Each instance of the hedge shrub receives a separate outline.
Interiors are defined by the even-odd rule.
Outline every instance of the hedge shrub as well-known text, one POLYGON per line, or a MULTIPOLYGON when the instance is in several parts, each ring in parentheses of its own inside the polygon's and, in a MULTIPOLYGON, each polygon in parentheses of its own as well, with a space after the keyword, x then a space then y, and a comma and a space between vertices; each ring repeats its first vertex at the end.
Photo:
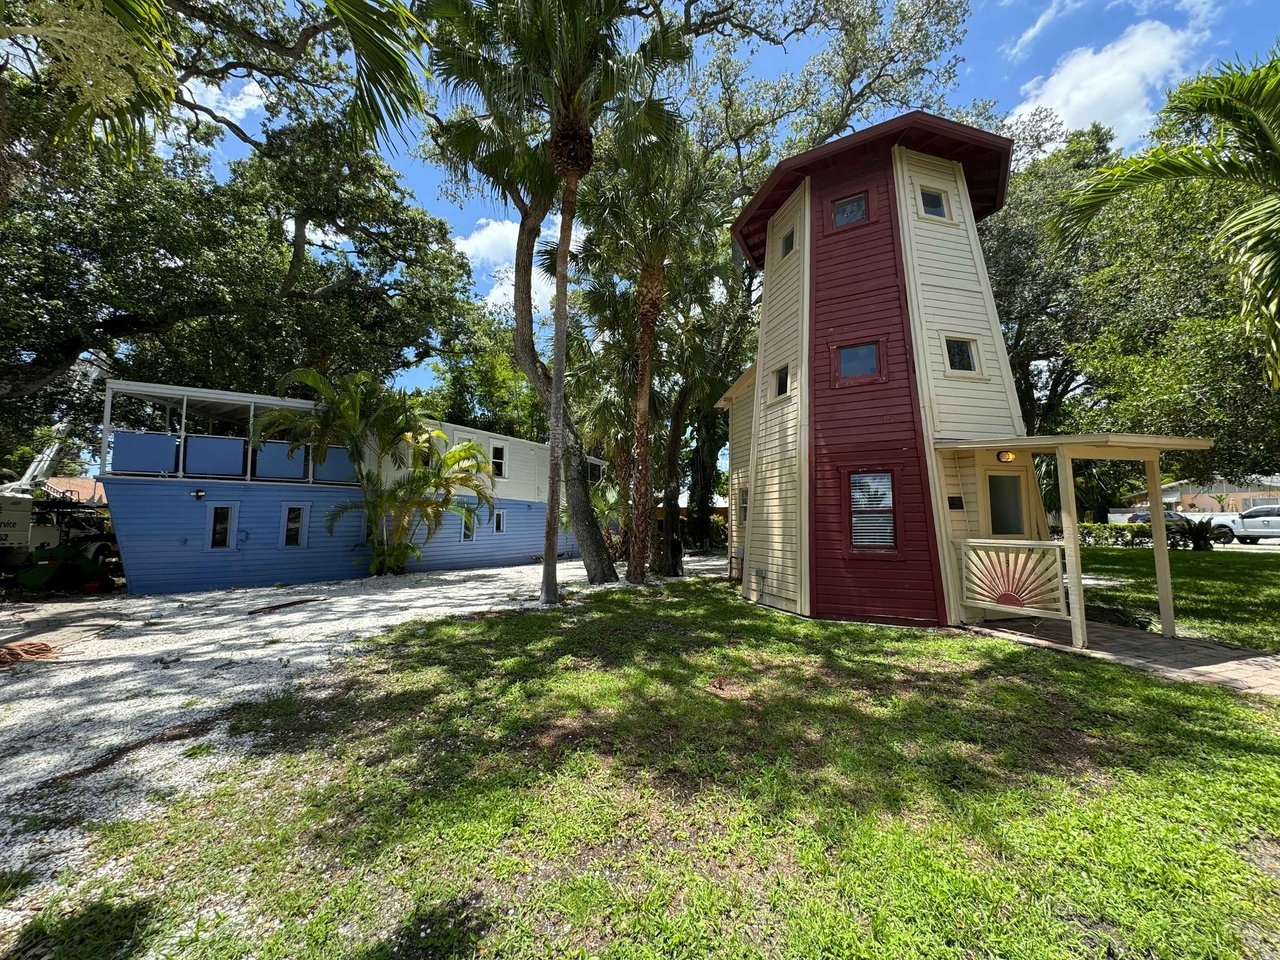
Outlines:
POLYGON ((1128 523, 1122 524, 1100 523, 1080 523, 1079 528, 1080 545, 1092 546, 1149 547, 1152 543, 1152 532, 1150 523, 1128 523))

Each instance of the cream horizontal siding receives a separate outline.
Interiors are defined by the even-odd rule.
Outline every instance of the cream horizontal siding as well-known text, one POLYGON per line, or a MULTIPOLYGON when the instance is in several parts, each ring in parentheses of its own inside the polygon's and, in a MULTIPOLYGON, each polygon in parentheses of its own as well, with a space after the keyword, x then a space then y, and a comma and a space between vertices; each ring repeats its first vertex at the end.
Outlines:
POLYGON ((769 223, 754 396, 755 418, 749 502, 751 515, 746 535, 749 539, 744 575, 744 595, 751 599, 796 612, 801 610, 801 403, 806 386, 803 381, 805 270, 805 247, 809 243, 805 186, 799 187, 769 223), (776 370, 787 365, 791 383, 787 397, 773 397, 776 370), (795 247, 786 257, 782 256, 783 237, 794 229, 795 247))
MULTIPOLYGON (((497 498, 502 499, 537 502, 546 502, 549 476, 549 450, 546 444, 448 423, 438 423, 437 428, 447 436, 450 445, 472 440, 480 444, 486 456, 491 457, 494 445, 505 446, 505 476, 494 480, 493 494, 497 498)), ((404 470, 388 462, 383 464, 384 476, 393 479, 404 470)))
POLYGON ((739 504, 740 490, 748 489, 748 504, 750 504, 750 479, 749 474, 751 443, 752 406, 753 394, 749 393, 732 401, 729 413, 729 497, 730 501, 729 522, 729 542, 731 555, 745 543, 745 524, 739 520, 739 504))
POLYGON ((1023 430, 1004 344, 976 232, 962 166, 908 151, 900 151, 903 197, 902 229, 914 268, 917 345, 917 368, 922 380, 935 438, 967 438, 1021 435, 1023 430), (949 335, 970 339, 976 343, 980 376, 948 374, 944 340, 949 335), (950 220, 921 215, 918 196, 921 188, 941 189, 946 194, 950 220))

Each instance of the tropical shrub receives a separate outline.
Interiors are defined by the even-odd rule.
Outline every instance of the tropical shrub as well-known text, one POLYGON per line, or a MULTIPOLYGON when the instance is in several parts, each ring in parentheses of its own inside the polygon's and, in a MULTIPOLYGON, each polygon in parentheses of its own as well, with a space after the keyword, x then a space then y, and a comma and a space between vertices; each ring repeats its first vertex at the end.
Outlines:
POLYGON ((325 517, 331 534, 340 516, 361 511, 367 520, 371 552, 370 572, 376 575, 405 573, 409 560, 422 557, 419 541, 425 543, 439 528, 448 512, 463 514, 482 505, 493 511, 492 472, 482 447, 472 441, 449 446, 447 435, 431 427, 432 422, 415 398, 363 371, 332 382, 314 370, 297 370, 280 380, 280 392, 297 383, 312 389, 320 398, 314 410, 278 409, 265 412, 255 424, 254 443, 281 434, 289 439, 291 454, 308 445, 315 463, 324 463, 329 447, 341 447, 347 452, 361 496, 338 504, 325 517), (466 493, 475 497, 475 506, 457 499, 466 493))
POLYGON ((1214 522, 1210 518, 1196 521, 1192 521, 1184 528, 1169 531, 1169 545, 1176 549, 1189 549, 1195 551, 1213 551, 1214 543, 1213 538, 1214 522))

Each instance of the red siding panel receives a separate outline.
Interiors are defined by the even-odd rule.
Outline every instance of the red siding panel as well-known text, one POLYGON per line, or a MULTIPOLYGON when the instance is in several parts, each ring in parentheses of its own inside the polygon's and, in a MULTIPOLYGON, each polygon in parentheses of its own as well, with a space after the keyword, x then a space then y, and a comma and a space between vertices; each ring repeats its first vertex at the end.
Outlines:
POLYGON ((810 325, 810 554, 811 612, 814 617, 935 626, 946 621, 918 393, 911 356, 911 334, 897 229, 891 152, 886 145, 855 155, 841 156, 837 165, 812 174, 810 325), (898 545, 890 555, 848 550, 847 471, 880 467, 893 471, 898 545), (886 379, 840 384, 833 371, 833 347, 881 339, 886 379), (835 229, 829 213, 833 202, 863 190, 868 191, 870 218, 857 226, 835 229))

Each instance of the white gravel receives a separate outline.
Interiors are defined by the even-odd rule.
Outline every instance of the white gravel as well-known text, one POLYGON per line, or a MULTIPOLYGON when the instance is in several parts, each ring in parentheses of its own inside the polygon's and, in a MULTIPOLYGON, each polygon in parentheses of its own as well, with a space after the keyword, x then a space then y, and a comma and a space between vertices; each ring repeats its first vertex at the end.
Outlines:
MULTIPOLYGON (((59 661, 23 663, 0 671, 0 872, 28 870, 39 880, 25 896, 38 899, 59 870, 83 861, 88 842, 80 823, 142 816, 174 795, 202 790, 211 771, 242 756, 249 743, 229 737, 222 723, 201 736, 141 746, 97 772, 57 785, 48 781, 83 769, 113 752, 180 725, 211 718, 235 703, 261 699, 296 685, 353 653, 353 642, 409 620, 536 606, 541 566, 527 565, 304 585, 141 597, 115 596, 71 604, 18 605, 0 610, 0 642, 20 636, 63 645, 59 661), (251 610, 302 599, 315 601, 255 615, 251 610)), ((586 588, 585 571, 579 561, 561 563, 560 582, 572 588, 586 588)), ((724 572, 723 558, 688 558, 688 574, 724 572)), ((0 910, 0 933, 30 915, 20 910, 0 910)))

